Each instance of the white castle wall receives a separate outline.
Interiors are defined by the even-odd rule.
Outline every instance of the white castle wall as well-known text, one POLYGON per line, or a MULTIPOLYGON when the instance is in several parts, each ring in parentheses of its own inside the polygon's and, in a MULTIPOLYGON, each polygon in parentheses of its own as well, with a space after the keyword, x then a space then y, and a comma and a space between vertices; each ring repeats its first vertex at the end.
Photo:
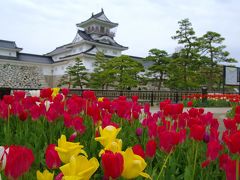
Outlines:
POLYGON ((1 56, 5 56, 16 57, 16 51, 7 50, 3 49, 0 49, 0 54, 1 56))

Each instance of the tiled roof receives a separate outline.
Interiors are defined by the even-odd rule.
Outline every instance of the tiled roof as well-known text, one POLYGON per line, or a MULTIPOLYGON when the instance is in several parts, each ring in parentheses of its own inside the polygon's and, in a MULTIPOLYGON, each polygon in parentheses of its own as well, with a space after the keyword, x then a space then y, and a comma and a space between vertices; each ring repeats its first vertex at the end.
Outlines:
POLYGON ((84 31, 80 30, 78 30, 78 34, 85 40, 90 41, 94 41, 94 39, 92 39, 92 37, 84 31))
POLYGON ((118 23, 111 22, 106 16, 104 13, 103 9, 102 8, 101 12, 98 13, 94 15, 93 13, 92 16, 88 19, 82 22, 77 24, 77 26, 81 26, 79 25, 83 24, 92 19, 96 19, 103 22, 110 24, 112 24, 114 26, 118 26, 118 23), (105 19, 104 20, 100 18, 103 14, 105 17, 105 19))
POLYGON ((52 53, 58 53, 63 51, 64 50, 68 50, 67 46, 72 44, 73 43, 70 43, 57 47, 52 51, 44 55, 48 55, 52 53))
POLYGON ((0 48, 16 49, 20 49, 16 46, 16 43, 14 41, 0 40, 0 48))
POLYGON ((80 30, 78 30, 78 34, 85 40, 92 42, 99 43, 100 44, 113 46, 122 48, 126 48, 126 49, 128 48, 119 44, 115 41, 113 39, 114 43, 113 42, 105 43, 98 40, 95 40, 91 38, 91 36, 84 31, 80 30))
POLYGON ((0 59, 9 60, 11 61, 12 60, 24 62, 38 63, 45 64, 50 64, 54 63, 54 62, 51 57, 42 55, 38 55, 25 53, 19 53, 18 52, 17 57, 5 56, 0 56, 0 59))
POLYGON ((54 63, 54 62, 50 56, 39 55, 24 53, 19 53, 18 56, 18 60, 21 61, 28 62, 41 63, 46 64, 50 64, 54 63))
POLYGON ((62 59, 75 56, 78 55, 90 52, 92 50, 97 46, 93 45, 92 47, 83 52, 78 53, 65 56, 60 58, 61 59, 62 59))

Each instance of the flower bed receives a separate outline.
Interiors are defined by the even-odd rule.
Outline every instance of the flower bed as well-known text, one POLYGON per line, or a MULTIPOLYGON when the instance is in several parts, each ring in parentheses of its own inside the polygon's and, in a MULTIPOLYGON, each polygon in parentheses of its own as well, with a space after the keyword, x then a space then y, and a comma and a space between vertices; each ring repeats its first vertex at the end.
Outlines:
POLYGON ((240 95, 236 94, 210 94, 206 95, 198 94, 191 94, 193 95, 183 96, 183 102, 185 106, 188 106, 188 104, 193 107, 231 107, 232 105, 240 102, 240 95))
POLYGON ((156 179, 238 179, 239 173, 240 133, 238 129, 240 121, 240 107, 237 106, 233 118, 223 119, 226 129, 220 138, 218 128, 220 123, 213 116, 212 112, 204 112, 203 108, 192 108, 187 112, 183 112, 183 104, 172 104, 169 100, 161 101, 158 112, 151 114, 149 103, 142 106, 138 103, 138 96, 133 96, 131 101, 122 96, 112 101, 106 98, 96 98, 92 91, 85 91, 81 96, 73 95, 68 97, 68 89, 62 89, 61 93, 58 93, 59 89, 42 89, 44 90, 31 92, 32 96, 26 96, 24 91, 15 91, 13 95, 4 96, 0 103, 0 170, 3 179, 33 179, 46 180, 57 179, 141 179, 145 178, 156 179))

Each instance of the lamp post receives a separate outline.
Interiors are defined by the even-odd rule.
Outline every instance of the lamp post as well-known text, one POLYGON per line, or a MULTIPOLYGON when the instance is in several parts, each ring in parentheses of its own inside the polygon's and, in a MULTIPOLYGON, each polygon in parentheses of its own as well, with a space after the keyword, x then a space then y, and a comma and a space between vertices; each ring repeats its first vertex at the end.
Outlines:
POLYGON ((208 94, 207 90, 207 86, 203 85, 205 86, 202 86, 202 102, 204 105, 207 101, 207 94, 208 94))

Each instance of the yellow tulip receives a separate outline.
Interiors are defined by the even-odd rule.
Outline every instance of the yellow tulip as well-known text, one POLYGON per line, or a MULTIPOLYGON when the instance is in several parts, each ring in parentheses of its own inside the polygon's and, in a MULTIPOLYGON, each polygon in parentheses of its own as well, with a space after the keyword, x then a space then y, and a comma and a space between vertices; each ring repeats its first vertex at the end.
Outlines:
POLYGON ((52 96, 53 98, 59 93, 60 89, 61 88, 52 88, 53 92, 52 91, 52 96))
POLYGON ((42 174, 39 170, 36 172, 37 176, 37 180, 53 180, 54 178, 54 173, 50 173, 48 170, 44 170, 42 174))
POLYGON ((91 178, 91 177, 98 168, 99 167, 99 163, 97 159, 94 157, 89 160, 84 156, 81 155, 77 156, 73 156, 70 161, 71 162, 60 167, 60 169, 62 172, 64 176, 63 175, 63 180, 87 180, 91 178))
POLYGON ((74 156, 76 156, 81 153, 87 157, 87 153, 83 150, 82 149, 84 146, 79 143, 75 143, 66 141, 66 136, 64 135, 63 134, 59 140, 58 138, 58 145, 59 146, 55 147, 56 152, 57 151, 60 158, 62 162, 67 163, 69 162, 71 157, 74 156))
POLYGON ((99 97, 98 100, 98 102, 103 102, 104 98, 105 97, 99 97))
POLYGON ((116 127, 109 125, 111 126, 106 126, 103 130, 102 127, 99 127, 100 137, 95 138, 96 141, 98 141, 105 147, 110 143, 114 141, 115 141, 115 140, 117 136, 117 135, 121 129, 122 128, 114 128, 116 127))
POLYGON ((109 150, 113 152, 113 153, 120 152, 122 149, 122 140, 120 139, 115 139, 117 140, 113 141, 106 146, 105 148, 100 151, 99 156, 100 156, 107 150, 109 150))
POLYGON ((122 153, 124 160, 124 167, 123 171, 121 175, 125 178, 128 179, 132 179, 138 177, 140 175, 146 178, 152 179, 151 178, 147 173, 142 172, 145 168, 147 165, 144 159, 140 156, 133 153, 132 148, 128 148, 125 152, 122 152, 122 153))

